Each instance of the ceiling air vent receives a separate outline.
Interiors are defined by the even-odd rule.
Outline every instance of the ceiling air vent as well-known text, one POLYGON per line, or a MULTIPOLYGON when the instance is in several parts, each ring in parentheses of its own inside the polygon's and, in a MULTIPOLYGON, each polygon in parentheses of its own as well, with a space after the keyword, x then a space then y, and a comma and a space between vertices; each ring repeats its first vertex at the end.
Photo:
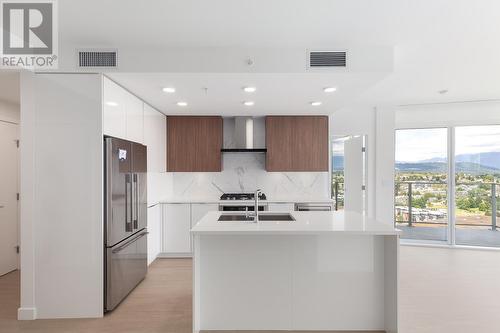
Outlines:
POLYGON ((309 68, 327 68, 346 67, 346 58, 347 52, 343 51, 309 51, 309 68))
POLYGON ((113 67, 117 67, 117 50, 78 50, 78 61, 79 67, 86 68, 94 68, 98 67, 99 68, 106 67, 108 68, 113 67))

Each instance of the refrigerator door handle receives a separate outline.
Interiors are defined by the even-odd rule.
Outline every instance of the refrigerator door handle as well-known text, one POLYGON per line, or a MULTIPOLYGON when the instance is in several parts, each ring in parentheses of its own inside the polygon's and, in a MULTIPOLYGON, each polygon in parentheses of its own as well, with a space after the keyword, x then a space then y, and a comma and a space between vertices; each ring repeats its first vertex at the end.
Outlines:
POLYGON ((117 248, 112 250, 112 253, 117 253, 121 251, 128 246, 136 241, 140 238, 150 233, 146 231, 131 239, 122 245, 117 248))
POLYGON ((136 173, 134 173, 135 189, 135 214, 134 225, 134 229, 139 229, 139 184, 138 177, 136 173))
POLYGON ((127 232, 131 232, 133 231, 132 220, 132 200, 133 202, 132 193, 132 186, 131 175, 127 173, 125 176, 125 227, 125 231, 127 232))
POLYGON ((138 178, 136 173, 133 174, 133 178, 134 188, 133 186, 134 191, 133 195, 134 199, 133 206, 134 204, 134 209, 135 213, 133 219, 133 227, 134 229, 138 229, 138 218, 139 212, 138 214, 139 206, 138 187, 138 178))

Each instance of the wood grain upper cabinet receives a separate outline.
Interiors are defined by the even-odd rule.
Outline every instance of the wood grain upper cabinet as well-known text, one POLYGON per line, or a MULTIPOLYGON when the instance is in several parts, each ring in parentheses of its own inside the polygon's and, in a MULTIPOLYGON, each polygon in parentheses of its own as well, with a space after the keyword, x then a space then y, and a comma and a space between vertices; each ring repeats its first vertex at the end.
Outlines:
POLYGON ((222 117, 218 116, 167 116, 167 172, 220 172, 222 168, 221 151, 223 139, 223 126, 222 117))
POLYGON ((266 171, 328 171, 328 116, 268 116, 266 119, 266 144, 267 148, 266 161, 266 171))

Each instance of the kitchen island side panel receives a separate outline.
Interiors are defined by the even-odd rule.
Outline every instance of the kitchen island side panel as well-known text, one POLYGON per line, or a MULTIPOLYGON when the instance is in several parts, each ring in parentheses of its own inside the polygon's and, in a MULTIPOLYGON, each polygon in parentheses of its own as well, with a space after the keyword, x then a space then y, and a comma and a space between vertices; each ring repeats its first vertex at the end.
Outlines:
MULTIPOLYGON (((395 256, 387 252, 397 248, 397 235, 320 235, 195 235, 194 310, 194 331, 206 330, 384 330, 387 322, 386 318, 397 317, 397 312, 389 315, 387 311, 397 311, 386 299, 386 287, 385 274, 397 272, 397 264, 394 260, 395 256)), ((397 276, 391 276, 388 283, 392 283, 397 276)))

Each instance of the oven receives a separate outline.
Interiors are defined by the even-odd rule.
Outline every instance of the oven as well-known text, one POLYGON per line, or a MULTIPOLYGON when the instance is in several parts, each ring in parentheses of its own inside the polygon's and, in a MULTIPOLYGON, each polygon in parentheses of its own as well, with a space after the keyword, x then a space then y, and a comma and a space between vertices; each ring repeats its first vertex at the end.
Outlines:
MULTIPOLYGON (((219 205, 219 211, 230 211, 237 212, 254 211, 255 209, 253 201, 246 203, 242 202, 236 203, 235 202, 221 203, 219 205)), ((260 211, 267 211, 268 207, 267 203, 263 203, 259 202, 258 209, 260 211)))
POLYGON ((332 204, 326 203, 296 203, 295 206, 295 211, 332 211, 332 204))

